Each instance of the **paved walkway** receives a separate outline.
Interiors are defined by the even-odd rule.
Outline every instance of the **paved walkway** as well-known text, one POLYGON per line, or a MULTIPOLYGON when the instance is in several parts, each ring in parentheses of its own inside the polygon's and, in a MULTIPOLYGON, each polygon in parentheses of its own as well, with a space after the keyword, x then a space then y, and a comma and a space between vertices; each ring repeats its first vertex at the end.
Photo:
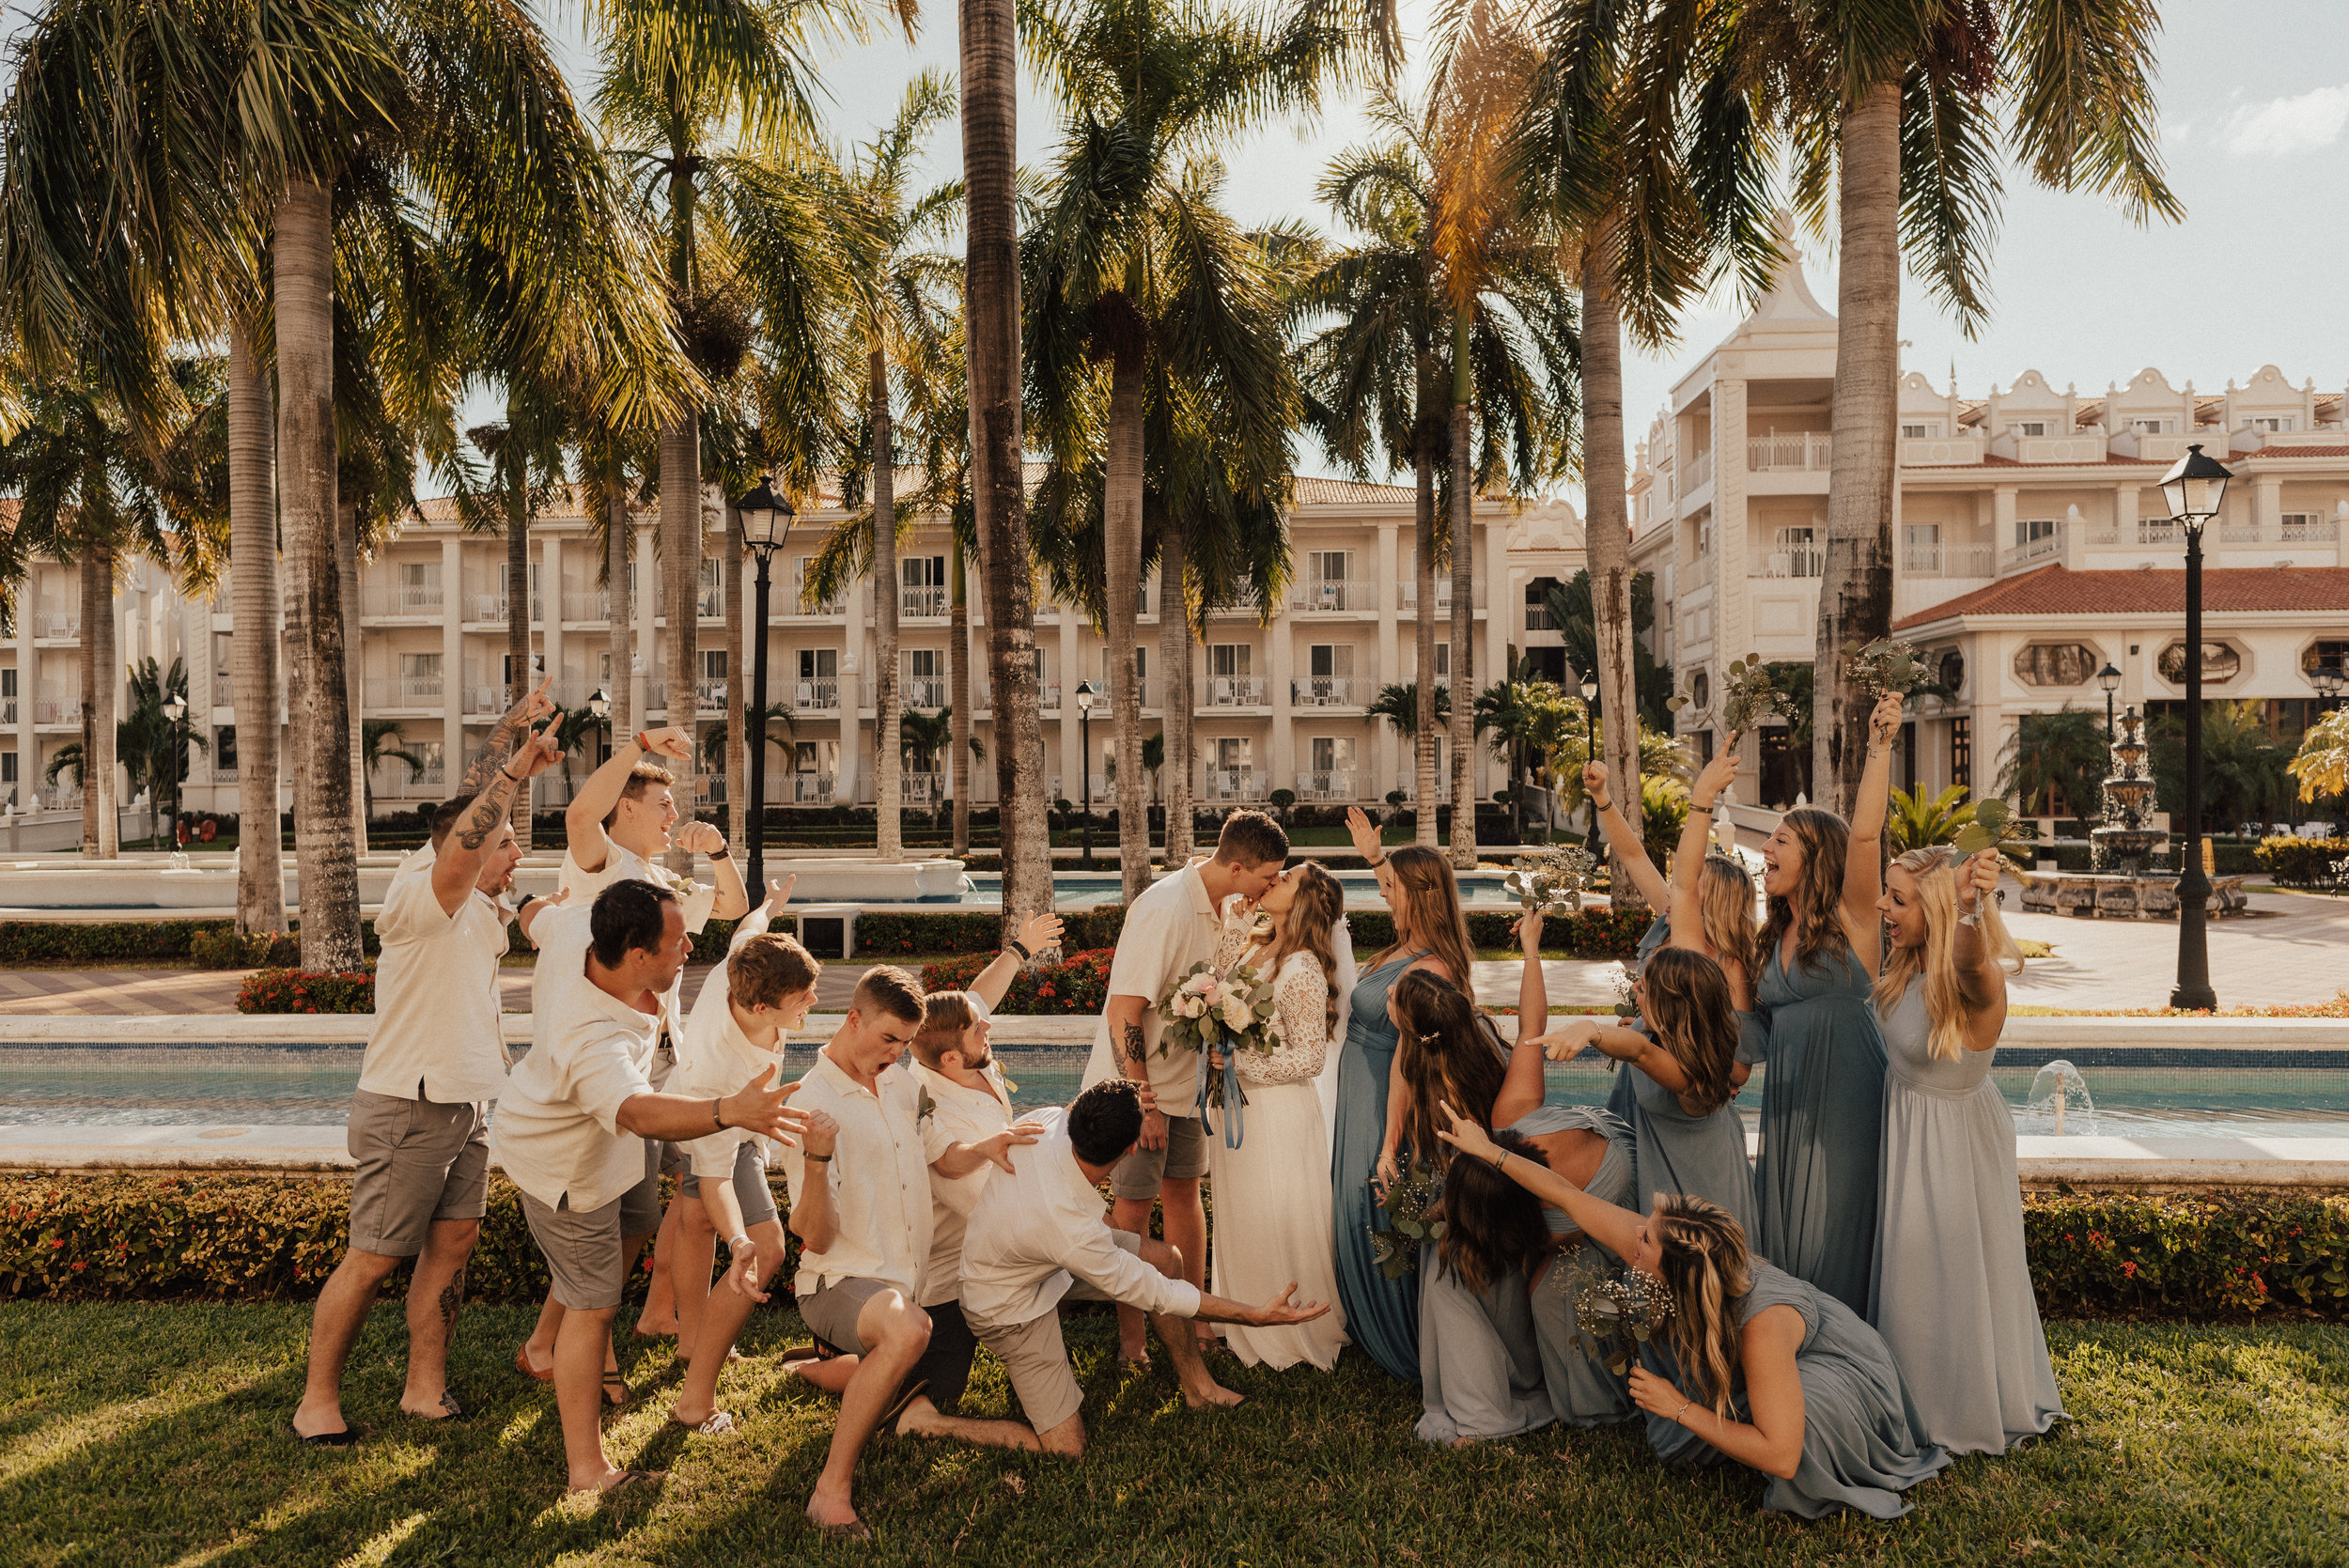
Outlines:
MULTIPOLYGON (((2349 986, 2349 900, 2276 893, 2253 893, 2252 915, 2209 926, 2210 972, 2222 1007, 2300 1005, 2328 1001, 2349 986)), ((2124 1009, 2164 1005, 2176 972, 2177 931, 2174 923, 2083 920, 2016 912, 2008 921, 2015 935, 2050 943, 2056 956, 2030 962, 2013 990, 2018 1003, 2083 1009, 2124 1009)), ((0 970, 0 1013, 70 1016, 194 1015, 231 1012, 245 971, 81 969, 0 970)), ((1605 1007, 1616 1001, 1611 964, 1573 960, 1544 963, 1551 1006, 1605 1007)), ((1477 963, 1475 981, 1478 1000, 1489 1006, 1516 1006, 1521 966, 1506 961, 1477 963)), ((818 1006, 828 1011, 844 1006, 863 966, 855 962, 826 964, 818 984, 818 1006)), ((531 970, 510 967, 500 973, 504 1006, 512 1013, 531 1010, 531 970)), ((709 972, 707 965, 689 970, 685 988, 689 1005, 709 972)), ((2008 885, 2008 908, 2019 906, 2018 893, 2008 885)))

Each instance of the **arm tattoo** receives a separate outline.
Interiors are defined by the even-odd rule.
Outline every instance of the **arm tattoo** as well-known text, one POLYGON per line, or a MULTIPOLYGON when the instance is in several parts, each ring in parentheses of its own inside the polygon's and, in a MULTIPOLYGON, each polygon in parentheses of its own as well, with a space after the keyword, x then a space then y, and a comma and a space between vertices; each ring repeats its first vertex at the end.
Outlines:
POLYGON ((1143 1031, 1139 1022, 1126 1025, 1122 1053, 1134 1069, 1134 1078, 1147 1079, 1146 1048, 1143 1031))
POLYGON ((490 770, 502 768, 515 745, 519 727, 509 714, 500 719, 478 753, 459 783, 457 793, 461 795, 477 792, 487 784, 490 770))
POLYGON ((511 776, 504 773, 501 768, 499 777, 481 792, 458 834, 459 844, 466 851, 478 851, 506 818, 506 800, 513 786, 511 776))

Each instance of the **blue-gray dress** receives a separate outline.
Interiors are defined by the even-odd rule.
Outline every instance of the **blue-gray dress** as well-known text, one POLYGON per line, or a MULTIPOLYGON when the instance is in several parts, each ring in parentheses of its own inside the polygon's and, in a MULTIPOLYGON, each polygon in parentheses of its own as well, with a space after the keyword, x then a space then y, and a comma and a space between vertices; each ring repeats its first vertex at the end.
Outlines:
MULTIPOLYGON (((1532 1283, 1531 1297, 1534 1334, 1552 1415, 1559 1423, 1599 1426, 1627 1421, 1637 1410, 1628 1393, 1627 1378, 1610 1372, 1603 1360, 1573 1343, 1578 1329, 1574 1301, 1581 1281, 1596 1271, 1620 1271, 1623 1262, 1611 1251, 1586 1238, 1578 1246, 1560 1250, 1532 1283)), ((1629 1207, 1635 1186, 1632 1130, 1619 1119, 1595 1109, 1545 1105, 1513 1124, 1513 1129, 1530 1138, 1578 1128, 1598 1132, 1609 1140, 1609 1148, 1583 1190, 1619 1207, 1629 1207)), ((1580 1234, 1566 1213, 1547 1207, 1544 1215, 1553 1234, 1562 1237, 1580 1234)))
POLYGON ((1774 948, 1757 986, 1757 1001, 1768 1017, 1761 1122, 1761 1149, 1754 1174, 1760 1226, 1750 1237, 1754 1250, 1797 1279, 1812 1284, 1859 1314, 1868 1311, 1876 1231, 1887 1052, 1870 999, 1871 980, 1849 949, 1785 970, 1774 948))
MULTIPOLYGON (((1646 963, 1653 955, 1670 942, 1670 917, 1659 914, 1654 918, 1638 943, 1634 957, 1626 968, 1635 981, 1642 972, 1646 963)), ((1634 1113, 1634 1093, 1630 1080, 1634 1074, 1616 1062, 1613 1065, 1613 1081, 1605 1109, 1628 1126, 1634 1113)), ((1648 1032, 1643 1020, 1635 1015, 1625 1019, 1626 1026, 1644 1033, 1648 1032)))
MULTIPOLYGON (((1794 1477, 1771 1480, 1764 1497, 1764 1508, 1814 1519, 1844 1506, 1884 1520, 1909 1511, 1900 1493, 1947 1467, 1951 1456, 1921 1435, 1916 1413, 1888 1348, 1875 1331, 1840 1302, 1757 1257, 1753 1259, 1750 1290, 1731 1305, 1737 1327, 1771 1306, 1793 1306, 1802 1316, 1806 1333, 1795 1358, 1801 1384, 1805 1421, 1801 1459, 1794 1477)), ((1726 1457, 1697 1435, 1712 1420, 1702 1401, 1685 1427, 1657 1415, 1647 1419, 1651 1446, 1667 1463, 1719 1464, 1726 1457)), ((1731 1418, 1750 1421, 1741 1370, 1733 1381, 1731 1418)))
POLYGON ((1924 1436, 1952 1452, 2002 1452, 2028 1436, 2045 1434, 2062 1412, 2026 1261, 2013 1115, 2002 1093, 1988 1078, 1995 1050, 1965 1050, 1955 1062, 1932 1058, 1930 1021, 1920 977, 1881 1022, 1890 1060, 1884 1093, 1884 1154, 1871 1320, 1889 1345, 1919 1411, 1924 1436))
MULTIPOLYGON (((1681 1109, 1675 1096, 1639 1069, 1619 1063, 1606 1110, 1631 1127, 1635 1153, 1634 1187, 1623 1205, 1646 1214, 1658 1194, 1688 1194, 1703 1198, 1730 1212, 1752 1237, 1758 1216, 1743 1120, 1733 1101, 1704 1117, 1692 1117, 1681 1109)), ((1757 1063, 1764 1056, 1767 1031, 1755 1014, 1741 1013, 1740 1060, 1757 1063)), ((1633 966, 1635 974, 1670 939, 1669 920, 1658 916, 1643 935, 1633 966)), ((1629 1026, 1647 1033, 1644 1023, 1634 1017, 1629 1026)))
POLYGON ((1424 950, 1397 955, 1359 975, 1353 989, 1338 1075, 1331 1163, 1338 1294, 1349 1337, 1394 1377, 1412 1382, 1419 1381, 1418 1281, 1409 1276, 1391 1281, 1378 1267, 1370 1236, 1388 1222, 1369 1185, 1384 1141, 1391 1064, 1399 1038, 1386 1009, 1393 985, 1424 950))

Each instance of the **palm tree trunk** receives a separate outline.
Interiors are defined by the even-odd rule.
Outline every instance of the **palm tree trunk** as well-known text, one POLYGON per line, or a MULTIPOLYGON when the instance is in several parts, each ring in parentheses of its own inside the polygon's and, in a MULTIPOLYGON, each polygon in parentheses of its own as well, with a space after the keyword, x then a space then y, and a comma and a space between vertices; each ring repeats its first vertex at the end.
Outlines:
POLYGON ((878 859, 885 863, 902 861, 902 704, 898 667, 900 602, 894 501, 894 460, 888 371, 883 352, 875 348, 868 352, 871 442, 870 485, 873 512, 874 665, 873 677, 876 722, 874 769, 878 859))
POLYGON ((1163 760, 1161 764, 1165 819, 1164 863, 1170 870, 1180 869, 1191 853, 1192 689, 1189 670, 1189 644, 1187 541, 1180 522, 1171 518, 1162 536, 1159 617, 1163 760))
POLYGON ((1898 382, 1900 97, 1898 84, 1886 84, 1844 114, 1840 129, 1838 334, 1827 541, 1814 656, 1813 784, 1824 803, 1849 817, 1864 761, 1869 707, 1865 693, 1843 677, 1846 651, 1890 633, 1892 591, 1890 523, 1894 478, 1893 427, 1898 382))
MULTIPOLYGON (((502 700, 494 706, 501 711, 510 706, 535 685, 531 659, 531 608, 528 575, 531 523, 527 464, 511 402, 499 461, 500 478, 505 488, 506 566, 506 680, 502 700)), ((522 847, 529 847, 533 785, 528 781, 517 786, 509 802, 509 823, 522 847)))
POLYGON ((1472 505, 1470 311, 1465 307, 1455 310, 1453 347, 1454 386, 1450 451, 1451 479, 1450 532, 1453 589, 1451 650, 1453 704, 1451 716, 1452 857, 1455 869, 1471 869, 1475 863, 1475 793, 1472 781, 1474 660, 1472 505))
MULTIPOLYGON (((752 810, 764 808, 750 801, 748 757, 753 736, 764 730, 763 716, 750 713, 752 694, 745 658, 747 636, 742 571, 747 551, 739 512, 730 499, 726 507, 726 542, 723 573, 727 652, 725 781, 728 801, 728 842, 746 865, 752 810)), ((763 890, 749 890, 754 905, 763 897, 763 890)), ((766 626, 755 629, 759 637, 766 636, 766 626)))
POLYGON ((114 595, 115 555, 112 548, 89 542, 83 545, 81 565, 83 693, 80 707, 83 768, 83 855, 107 861, 120 857, 119 816, 116 802, 117 714, 115 673, 117 667, 114 595))
POLYGON ((633 620, 629 571, 631 525, 630 509, 623 489, 623 471, 615 444, 606 458, 607 520, 606 552, 609 677, 604 686, 610 705, 611 736, 632 736, 636 728, 630 707, 632 661, 630 652, 633 620))
POLYGON ((338 503, 338 518, 334 540, 346 652, 345 687, 350 736, 349 753, 354 854, 366 854, 370 804, 363 749, 363 718, 359 573, 357 553, 358 510, 355 503, 338 503))
MULTIPOLYGON (((1625 494, 1621 335, 1610 233, 1604 231, 1586 243, 1582 260, 1582 353, 1580 363, 1586 507, 1586 551, 1592 587, 1601 710, 1607 719, 1601 746, 1611 781, 1610 793, 1637 837, 1642 824, 1628 521, 1625 494)), ((1642 896, 1622 867, 1621 856, 1610 856, 1610 902, 1615 908, 1643 908, 1642 896)))
POLYGON ((966 202, 966 304, 974 497, 988 628, 1006 930, 1053 904, 1022 462, 1019 281, 1016 202, 1016 59, 1014 6, 1008 0, 959 0, 960 70, 966 202))
MULTIPOLYGON (((661 428, 660 504, 669 664, 665 692, 648 695, 648 706, 665 706, 667 724, 693 734, 696 728, 695 681, 698 654, 698 601, 702 536, 698 409, 686 408, 661 428)), ((671 284, 680 306, 692 298, 693 284, 693 225, 696 196, 689 147, 672 147, 670 188, 672 223, 671 284)), ((690 870, 692 855, 674 848, 668 858, 673 870, 690 870)))
POLYGON ((1433 849, 1438 845, 1438 796, 1435 649, 1436 561, 1435 496, 1433 452, 1423 438, 1414 451, 1415 488, 1415 715, 1413 731, 1415 826, 1414 844, 1433 849))
POLYGON ((969 616, 965 563, 959 536, 950 540, 950 623, 949 675, 952 715, 949 767, 952 795, 952 855, 957 859, 967 858, 970 848, 970 740, 973 711, 969 652, 969 616))
POLYGON ((239 315, 230 325, 227 408, 231 525, 232 693, 237 725, 239 815, 237 926, 241 934, 277 932, 286 927, 279 821, 280 594, 272 397, 269 376, 254 358, 247 318, 239 315))
POLYGON ((350 717, 345 681, 346 649, 334 537, 337 481, 334 415, 332 201, 330 186, 310 176, 289 176, 278 209, 272 250, 280 386, 279 442, 284 533, 295 563, 295 591, 302 600, 307 673, 295 725, 303 737, 296 823, 301 882, 303 967, 311 970, 356 970, 363 961, 355 854, 350 830, 350 770, 338 761, 347 755, 350 717))
MULTIPOLYGON (((1119 354, 1113 363, 1107 438, 1104 536, 1106 592, 1106 623, 1113 740, 1117 768, 1113 795, 1119 814, 1120 876, 1123 900, 1129 905, 1149 884, 1149 832, 1140 750, 1140 683, 1134 657, 1139 591, 1142 573, 1143 432, 1143 403, 1140 354, 1119 354)), ((1089 774, 1094 758, 1087 755, 1081 765, 1089 774)))

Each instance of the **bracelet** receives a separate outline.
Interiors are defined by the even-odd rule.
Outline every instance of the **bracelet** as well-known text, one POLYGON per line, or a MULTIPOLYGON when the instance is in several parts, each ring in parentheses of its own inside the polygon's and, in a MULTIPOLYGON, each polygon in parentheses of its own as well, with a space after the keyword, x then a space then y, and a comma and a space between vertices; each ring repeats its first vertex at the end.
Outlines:
POLYGON ((1494 1170, 1498 1172, 1502 1170, 1509 1156, 1509 1150, 1501 1150, 1491 1163, 1494 1170))
POLYGON ((830 1163, 833 1157, 830 1155, 817 1155, 811 1152, 803 1152, 802 1157, 807 1161, 818 1163, 830 1163))
POLYGON ((739 1234, 729 1238, 727 1245, 730 1252, 752 1247, 754 1243, 746 1234, 739 1234))
POLYGON ((1714 802, 1696 802, 1691 800, 1691 809, 1710 815, 1715 808, 1714 802))
POLYGON ((1034 955, 1030 950, 1015 938, 1006 939, 1005 949, 1014 954, 1023 962, 1031 961, 1034 955))
POLYGON ((1693 1404, 1693 1400, 1684 1400, 1684 1404, 1671 1420, 1677 1425, 1680 1421, 1680 1418, 1689 1406, 1693 1404))
POLYGON ((639 730, 633 737, 632 743, 640 752, 650 753, 653 749, 646 743, 646 736, 648 732, 639 730))
POLYGON ((1376 870, 1386 866, 1388 857, 1382 853, 1376 859, 1366 859, 1366 863, 1369 869, 1376 870))
POLYGON ((513 775, 506 769, 502 765, 498 770, 500 774, 513 784, 518 785, 527 782, 527 778, 513 775))
POLYGON ((722 1109, 722 1099, 718 1097, 712 1097, 711 1108, 714 1126, 722 1131, 726 1126, 723 1119, 722 1109))

